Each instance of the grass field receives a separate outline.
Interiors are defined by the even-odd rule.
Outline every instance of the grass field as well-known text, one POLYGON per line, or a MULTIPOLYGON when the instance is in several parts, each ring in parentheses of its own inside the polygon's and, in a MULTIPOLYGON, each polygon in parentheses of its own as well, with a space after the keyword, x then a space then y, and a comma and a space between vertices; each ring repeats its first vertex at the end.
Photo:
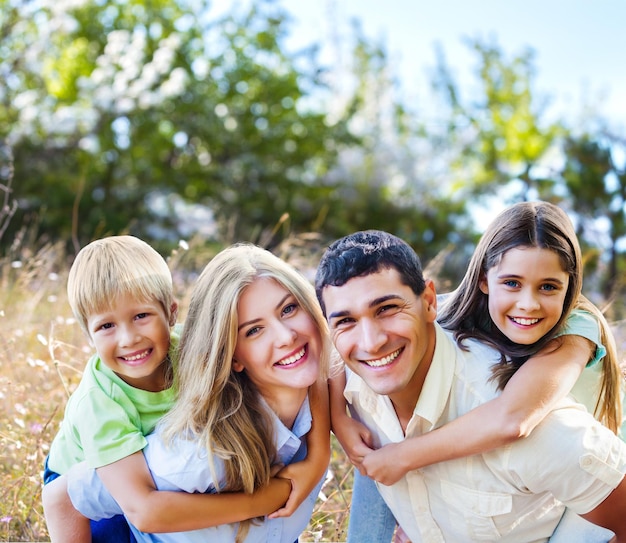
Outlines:
MULTIPOLYGON (((82 369, 92 350, 72 316, 65 294, 68 267, 66 254, 61 245, 48 245, 35 252, 22 249, 0 260, 0 407, 0 541, 46 541, 48 536, 41 506, 41 470, 51 441, 60 422, 67 397, 80 380, 82 369)), ((352 469, 338 445, 334 442, 329 478, 324 487, 309 526, 300 539, 304 542, 345 540, 348 507, 350 502, 352 469)), ((182 308, 181 316, 184 320, 186 297, 194 273, 175 273, 175 286, 182 308)), ((199 267, 195 264, 207 261, 208 255, 196 254, 192 257, 174 253, 171 257, 170 268, 180 270, 182 266, 199 267)))

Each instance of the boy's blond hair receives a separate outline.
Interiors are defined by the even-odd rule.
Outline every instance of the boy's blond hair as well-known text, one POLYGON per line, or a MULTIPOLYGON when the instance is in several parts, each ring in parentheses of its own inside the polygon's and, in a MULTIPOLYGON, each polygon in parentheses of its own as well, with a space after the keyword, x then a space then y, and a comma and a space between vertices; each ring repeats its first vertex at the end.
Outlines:
POLYGON ((156 301, 161 304, 169 321, 173 318, 171 314, 174 301, 172 275, 165 260, 158 252, 145 242, 133 236, 123 235, 107 237, 93 241, 86 246, 77 254, 69 273, 67 288, 69 303, 76 318, 87 335, 89 335, 87 321, 91 315, 108 309, 120 295, 129 295, 140 301, 156 301))

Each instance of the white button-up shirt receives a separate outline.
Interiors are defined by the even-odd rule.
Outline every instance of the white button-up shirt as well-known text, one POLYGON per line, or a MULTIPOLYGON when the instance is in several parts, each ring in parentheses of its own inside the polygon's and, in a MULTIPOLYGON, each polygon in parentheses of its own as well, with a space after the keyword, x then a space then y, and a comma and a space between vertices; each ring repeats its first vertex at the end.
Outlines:
MULTIPOLYGON (((194 492, 214 492, 216 484, 210 469, 206 450, 193 441, 179 440, 171 447, 166 447, 157 433, 147 437, 148 445, 143 451, 158 490, 194 492)), ((96 520, 123 513, 106 489, 93 469, 83 466, 68 471, 68 493, 75 508, 86 517, 96 520)), ((323 479, 290 518, 266 519, 262 522, 251 526, 245 541, 249 543, 293 543, 308 525, 323 479)), ((311 427, 311 415, 307 396, 291 430, 284 426, 277 416, 273 415, 277 453, 277 462, 286 465, 306 458, 306 442, 304 437, 311 427)), ((151 534, 141 532, 131 525, 132 530, 138 542, 185 543, 233 543, 239 525, 235 523, 186 532, 151 534)), ((216 460, 215 465, 218 482, 223 480, 224 474, 222 461, 216 460)))
MULTIPOLYGON (((378 485, 381 494, 413 543, 472 542, 482 541, 515 542, 546 542, 554 530, 566 506, 579 513, 587 512, 603 501, 620 482, 626 470, 626 444, 598 422, 580 405, 567 398, 526 438, 488 453, 440 463, 410 472, 393 486, 378 485)), ((450 334, 436 324, 436 352, 406 432, 407 437, 420 435, 445 424, 497 395, 495 384, 489 381, 492 365, 499 361, 499 353, 476 341, 468 341, 469 352, 459 349, 450 334)), ((370 429, 378 446, 401 441, 405 437, 389 398, 375 394, 356 374, 349 372, 345 395, 353 415, 370 429)))

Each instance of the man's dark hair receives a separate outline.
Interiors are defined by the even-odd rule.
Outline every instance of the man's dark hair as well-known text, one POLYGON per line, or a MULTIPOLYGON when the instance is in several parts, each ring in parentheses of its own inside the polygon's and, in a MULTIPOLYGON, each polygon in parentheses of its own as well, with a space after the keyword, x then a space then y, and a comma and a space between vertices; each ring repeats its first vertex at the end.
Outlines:
POLYGON ((332 243, 327 249, 321 259, 317 269, 315 280, 316 293, 325 316, 326 312, 322 297, 322 289, 327 286, 341 286, 354 277, 364 276, 379 272, 384 269, 392 268, 397 270, 404 285, 409 286, 416 295, 421 295, 425 287, 421 263, 415 251, 405 242, 399 238, 386 232, 375 230, 355 232, 332 243))

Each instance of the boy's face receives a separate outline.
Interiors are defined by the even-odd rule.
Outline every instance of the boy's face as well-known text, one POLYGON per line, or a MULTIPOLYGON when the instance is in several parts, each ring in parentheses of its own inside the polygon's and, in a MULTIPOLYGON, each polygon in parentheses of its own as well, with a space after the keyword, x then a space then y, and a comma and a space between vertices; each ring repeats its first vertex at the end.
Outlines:
MULTIPOLYGON (((102 362, 127 383, 136 388, 153 391, 162 390, 165 385, 165 367, 163 363, 167 356, 170 344, 170 327, 175 322, 169 322, 162 305, 155 301, 139 301, 129 295, 121 295, 112 303, 110 308, 89 317, 87 321, 89 335, 102 362)), ((171 321, 175 320, 176 304, 173 304, 171 321)))
POLYGON ((432 282, 427 281, 425 290, 419 297, 407 286, 402 283, 398 271, 391 267, 372 274, 353 278, 341 286, 325 286, 322 293, 333 343, 346 364, 365 381, 372 390, 381 395, 388 395, 394 404, 416 402, 433 355, 435 342, 436 295, 432 282))

